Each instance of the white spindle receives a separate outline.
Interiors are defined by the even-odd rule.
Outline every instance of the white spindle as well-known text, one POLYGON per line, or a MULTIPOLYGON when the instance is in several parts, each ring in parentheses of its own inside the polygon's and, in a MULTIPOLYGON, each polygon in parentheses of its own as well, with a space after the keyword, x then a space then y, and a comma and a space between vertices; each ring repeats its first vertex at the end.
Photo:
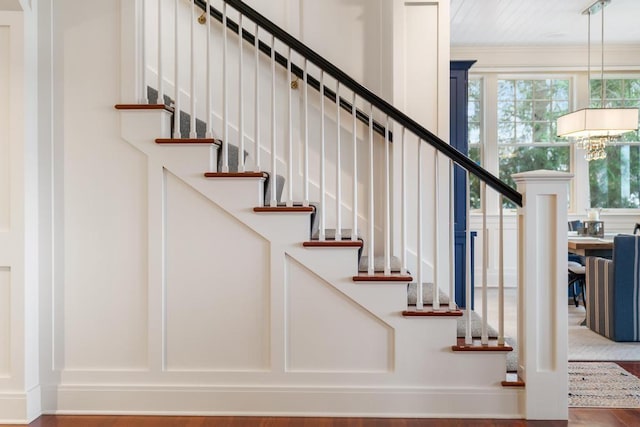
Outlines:
POLYGON ((324 71, 320 70, 320 122, 321 126, 320 135, 321 138, 320 143, 320 203, 321 209, 320 209, 319 232, 319 240, 324 241, 326 237, 325 235, 326 225, 326 213, 325 215, 326 200, 325 193, 326 195, 325 169, 326 165, 325 152, 325 98, 324 93, 325 89, 324 80, 324 71))
POLYGON ((416 301, 416 309, 420 311, 424 310, 423 291, 424 278, 423 265, 423 188, 422 147, 422 140, 418 140, 418 145, 417 166, 418 170, 417 177, 417 259, 416 263, 417 275, 417 281, 416 292, 417 296, 416 301))
POLYGON ((438 239, 440 221, 439 216, 439 184, 440 186, 439 170, 438 151, 434 149, 434 180, 433 207, 434 211, 433 244, 433 293, 432 297, 434 310, 438 310, 440 307, 439 295, 438 291, 439 287, 439 249, 438 245, 439 237, 438 239))
POLYGON ((239 133, 238 138, 239 142, 238 155, 238 172, 245 172, 245 157, 244 159, 245 145, 244 138, 245 134, 244 113, 244 79, 243 75, 244 65, 243 40, 242 36, 243 28, 243 15, 240 14, 238 23, 239 27, 238 41, 239 53, 239 68, 238 73, 239 83, 239 92, 238 96, 239 112, 238 110, 239 118, 239 133))
POLYGON ((257 23, 255 27, 254 52, 255 56, 255 71, 254 110, 254 118, 255 122, 254 127, 254 143, 255 165, 255 171, 259 173, 261 168, 260 161, 260 90, 259 77, 260 73, 259 40, 258 33, 259 35, 259 27, 257 23))
POLYGON ((357 122, 356 99, 356 95, 353 91, 352 100, 352 129, 353 145, 352 149, 353 153, 353 163, 352 167, 353 175, 353 184, 352 195, 353 199, 352 204, 352 231, 351 240, 356 241, 358 237, 357 227, 358 229, 358 173, 357 150, 357 122))
POLYGON ((196 127, 196 93, 195 86, 196 88, 195 64, 196 54, 194 33, 195 31, 196 22, 195 3, 191 1, 190 38, 190 114, 191 112, 190 121, 190 131, 189 138, 197 138, 196 127))
POLYGON ((406 254, 407 250, 407 214, 406 210, 407 202, 407 176, 406 171, 407 167, 406 162, 406 128, 403 126, 401 133, 401 212, 401 240, 400 245, 401 249, 400 254, 401 270, 401 274, 407 274, 407 258, 406 254))
POLYGON ((308 108, 308 76, 307 71, 308 63, 307 59, 304 59, 303 72, 303 93, 304 101, 303 99, 304 119, 304 146, 303 161, 304 175, 303 206, 309 206, 309 131, 308 108))
POLYGON ((470 176, 469 172, 465 170, 466 194, 466 214, 465 237, 466 241, 465 246, 466 251, 465 258, 465 293, 466 309, 465 338, 465 343, 468 345, 472 344, 471 323, 472 292, 471 273, 471 242, 470 219, 470 184, 469 180, 470 176))
POLYGON ((374 261, 375 250, 374 237, 375 230, 374 219, 375 200, 374 175, 374 145, 373 122, 373 104, 370 104, 369 119, 369 155, 368 159, 369 163, 369 177, 368 181, 369 185, 369 214, 368 241, 369 245, 368 250, 368 274, 372 276, 375 272, 374 261))
MULTIPOLYGON (((210 9, 210 0, 207 0, 205 13, 206 19, 206 30, 207 34, 206 39, 206 109, 206 127, 205 138, 213 138, 211 119, 212 121, 212 95, 211 91, 212 85, 211 58, 212 58, 211 51, 211 18, 209 13, 210 9)), ((211 148, 211 153, 214 153, 214 145, 211 148)), ((214 156, 210 155, 211 159, 213 163, 214 156)))
MULTIPOLYGON (((486 203, 483 203, 483 255, 482 278, 482 319, 481 344, 488 344, 488 330, 487 307, 487 282, 488 260, 488 245, 489 235, 487 225, 487 214, 486 203)), ((482 200, 486 202, 486 183, 482 181, 482 200)))
POLYGON ((222 61, 222 120, 223 132, 222 155, 222 173, 229 173, 228 150, 229 139, 228 128, 228 121, 229 117, 228 112, 228 96, 227 67, 228 42, 227 19, 227 6, 226 2, 223 2, 222 7, 222 28, 223 38, 222 61))
POLYGON ((338 81, 336 85, 336 123, 337 127, 336 150, 336 223, 335 240, 337 241, 342 239, 341 233, 342 223, 342 182, 341 178, 342 174, 341 157, 341 122, 340 99, 340 82, 338 81))
POLYGON ((503 196, 500 194, 499 201, 499 226, 498 271, 498 313, 499 319, 498 323, 499 325, 498 344, 502 346, 505 342, 504 337, 504 262, 503 264, 504 256, 504 245, 503 234, 504 230, 503 217, 503 196))
POLYGON ((140 46, 141 61, 142 61, 140 69, 140 86, 141 104, 147 104, 149 103, 147 87, 146 74, 147 65, 145 44, 146 46, 146 1, 142 0, 140 8, 140 27, 141 31, 140 46))
POLYGON ((162 43, 163 38, 162 23, 162 18, 163 16, 162 11, 163 9, 162 0, 158 0, 158 29, 157 33, 158 45, 158 56, 157 73, 158 95, 157 104, 164 105, 163 73, 162 54, 163 50, 162 43))
POLYGON ((449 287, 450 302, 449 300, 449 310, 456 310, 456 292, 455 282, 456 278, 455 265, 455 200, 454 193, 455 189, 454 185, 455 167, 454 163, 451 159, 449 162, 449 230, 450 234, 449 251, 449 270, 450 274, 449 287))
POLYGON ((385 125, 384 159, 385 165, 385 177, 384 204, 385 208, 384 235, 384 275, 391 275, 391 209, 390 186, 390 123, 389 116, 386 116, 385 125))
MULTIPOLYGON (((293 107, 292 95, 293 89, 290 83, 287 86, 288 106, 288 114, 287 118, 288 124, 288 146, 287 153, 288 157, 287 162, 287 200, 286 205, 290 207, 293 206, 293 119, 292 121, 293 107)), ((289 83, 292 81, 291 62, 291 48, 287 46, 287 78, 289 83)))
POLYGON ((271 132, 271 182, 270 207, 277 207, 277 188, 276 184, 277 172, 277 143, 276 139, 277 135, 276 130, 276 72, 275 49, 275 38, 273 34, 271 37, 271 132))
POLYGON ((180 116, 181 112, 180 101, 180 60, 179 55, 180 51, 179 46, 179 0, 175 0, 174 3, 174 66, 175 68, 174 73, 175 77, 174 86, 174 97, 175 101, 174 110, 174 138, 181 138, 180 123, 180 116))

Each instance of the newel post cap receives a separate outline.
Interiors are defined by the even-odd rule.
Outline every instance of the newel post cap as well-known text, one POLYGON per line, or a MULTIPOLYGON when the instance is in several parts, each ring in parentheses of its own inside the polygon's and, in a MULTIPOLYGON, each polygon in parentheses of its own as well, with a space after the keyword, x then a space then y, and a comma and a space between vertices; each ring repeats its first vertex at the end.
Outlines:
POLYGON ((547 170, 536 170, 534 171, 530 171, 514 174, 513 173, 512 177, 516 183, 537 182, 543 181, 546 182, 556 182, 561 183, 570 181, 574 176, 574 174, 566 172, 547 170))

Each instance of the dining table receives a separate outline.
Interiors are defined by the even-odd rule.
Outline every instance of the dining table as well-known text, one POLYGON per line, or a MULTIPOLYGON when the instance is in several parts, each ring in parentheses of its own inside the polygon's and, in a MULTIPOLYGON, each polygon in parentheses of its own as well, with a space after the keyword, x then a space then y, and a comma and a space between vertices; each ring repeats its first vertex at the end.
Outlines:
POLYGON ((568 238, 568 252, 583 256, 596 256, 611 259, 613 250, 613 241, 614 235, 606 235, 603 237, 579 236, 574 236, 570 235, 568 238))

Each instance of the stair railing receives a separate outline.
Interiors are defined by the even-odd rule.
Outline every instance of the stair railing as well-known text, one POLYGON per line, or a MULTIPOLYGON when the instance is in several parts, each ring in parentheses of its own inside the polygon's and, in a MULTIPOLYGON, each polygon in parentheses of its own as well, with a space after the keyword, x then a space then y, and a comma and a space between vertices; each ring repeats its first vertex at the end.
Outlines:
MULTIPOLYGON (((448 185, 451 193, 453 167, 458 165, 518 205, 522 204, 522 196, 483 168, 372 92, 240 0, 221 1, 221 11, 213 7, 211 0, 155 0, 146 7, 148 14, 154 3, 157 10, 147 26, 157 21, 156 43, 146 49, 156 46, 158 102, 163 102, 166 88, 173 96, 176 111, 189 114, 188 135, 184 133, 183 114, 174 114, 174 138, 212 137, 216 127, 223 141, 237 145, 240 153, 253 144, 247 166, 244 155, 238 155, 237 164, 229 164, 229 144, 223 143, 220 172, 266 170, 272 178, 271 190, 265 204, 274 207, 281 202, 274 182, 280 173, 285 178, 284 203, 289 208, 298 200, 306 207, 313 200, 320 201, 318 240, 327 240, 326 227, 335 229, 330 239, 354 241, 364 236, 368 258, 365 268, 367 275, 413 272, 418 295, 423 295, 423 283, 435 283, 431 298, 434 311, 440 309, 439 284, 448 276, 450 300, 448 310, 456 310, 453 263, 445 260, 454 256, 453 234, 448 234, 450 242, 437 237, 445 216, 449 229, 453 229, 453 200, 441 190, 448 185), (399 238, 399 268, 392 266, 394 244, 391 183, 400 180, 401 196, 399 238), (400 135, 401 176, 391 177, 392 128, 400 135), (295 97, 291 81, 301 79, 302 90, 295 97), (196 117, 204 117, 204 135, 198 135, 196 117), (202 15, 198 22, 196 9, 207 11, 221 26, 202 15), (294 117, 294 101, 302 104, 301 117, 294 117), (168 62, 173 62, 173 76, 162 74, 168 62), (172 38, 163 36, 170 23, 174 25, 172 38), (254 103, 253 118, 246 115, 248 103, 254 103), (220 126, 214 126, 214 111, 220 112, 220 126), (375 253, 382 253, 381 268, 375 264, 375 253), (449 201, 448 213, 439 207, 444 199, 449 201), (315 96, 307 91, 309 86, 325 96, 315 96), (300 130, 302 142, 295 141, 295 130, 300 130), (343 236, 343 227, 352 229, 349 236, 343 236), (214 44, 219 61, 212 61, 214 44), (320 152, 313 161, 309 158, 316 149, 320 152), (427 217, 425 209, 435 213, 432 219, 427 217), (221 81, 220 88, 214 88, 214 79, 221 81), (294 55, 302 66, 292 63, 294 55), (314 108, 320 111, 314 116, 310 110, 314 108), (408 176, 418 176, 414 184, 408 176), (345 155, 351 157, 351 162, 344 162, 345 155), (233 122, 238 128, 230 133, 233 122), (261 55, 269 57, 266 65, 261 55), (203 60, 201 45, 206 51, 203 60), (164 45, 173 46, 172 52, 164 45), (251 48, 253 55, 245 54, 251 48)), ((416 310, 424 310, 423 298, 417 298, 416 310)), ((483 302, 482 316, 486 324, 486 306, 483 302)), ((469 302, 471 281, 468 277, 467 298, 469 302)), ((145 73, 143 82, 155 81, 145 73)), ((470 255, 466 271, 470 274, 470 255)), ((210 169, 217 167, 211 159, 210 169)))

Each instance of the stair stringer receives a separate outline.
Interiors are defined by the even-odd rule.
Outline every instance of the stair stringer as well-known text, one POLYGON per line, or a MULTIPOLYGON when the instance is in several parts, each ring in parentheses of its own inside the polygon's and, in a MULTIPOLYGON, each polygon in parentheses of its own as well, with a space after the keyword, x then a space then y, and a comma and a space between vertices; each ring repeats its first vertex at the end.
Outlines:
MULTIPOLYGON (((405 319, 400 314, 406 306, 406 284, 354 284, 351 277, 357 273, 357 257, 355 248, 333 248, 311 249, 303 248, 301 243, 309 238, 308 216, 299 214, 256 214, 252 208, 260 203, 263 179, 204 179, 201 167, 208 151, 207 147, 159 147, 155 142, 156 137, 167 136, 170 128, 170 115, 164 112, 123 111, 122 116, 122 137, 177 177, 270 242, 272 265, 277 270, 282 260, 289 256, 390 328, 393 332, 392 364, 387 373, 351 373, 339 375, 318 372, 301 375, 284 372, 258 375, 260 387, 252 387, 253 380, 231 373, 224 375, 224 385, 210 378, 203 391, 218 403, 180 407, 171 396, 175 389, 171 384, 159 390, 162 406, 137 409, 143 412, 157 410, 188 413, 204 413, 324 415, 500 417, 520 417, 522 413, 519 403, 523 391, 503 388, 499 384, 504 377, 504 354, 453 354, 449 348, 455 341, 455 320, 451 318, 428 319, 405 319), (255 406, 243 406, 241 397, 237 402, 219 398, 228 390, 225 385, 245 387, 245 394, 265 403, 267 406, 256 405, 253 398, 247 399, 255 406), (301 396, 300 390, 305 390, 307 398, 301 396), (345 398, 351 404, 344 406, 345 398)), ((114 390, 106 389, 95 395, 107 399, 114 390)), ((66 397, 79 390, 72 387, 66 397)), ((124 392, 136 393, 133 388, 124 392)))

